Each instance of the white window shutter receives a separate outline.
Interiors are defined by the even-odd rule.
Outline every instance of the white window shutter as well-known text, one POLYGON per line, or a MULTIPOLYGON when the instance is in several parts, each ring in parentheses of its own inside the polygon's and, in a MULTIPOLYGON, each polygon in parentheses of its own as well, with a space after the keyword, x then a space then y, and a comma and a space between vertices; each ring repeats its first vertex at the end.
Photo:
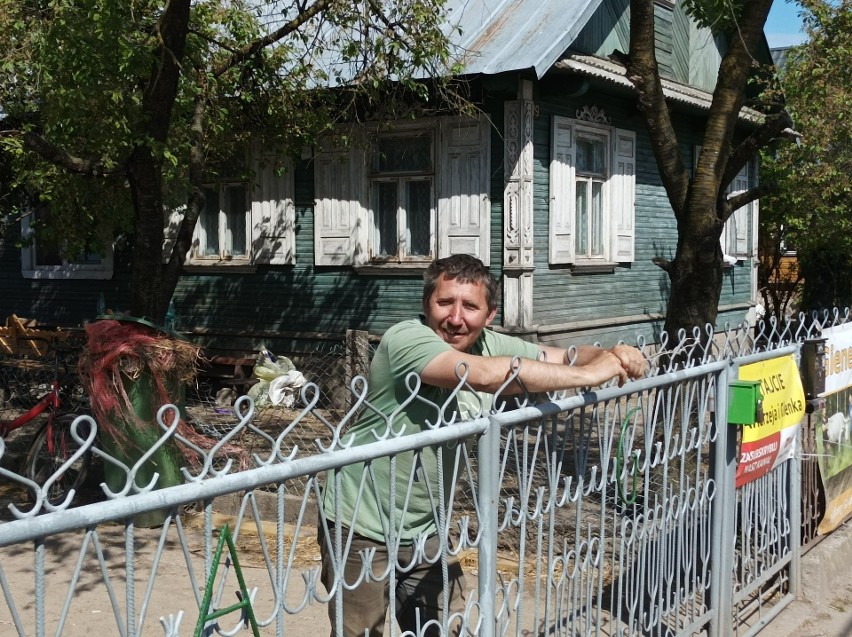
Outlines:
POLYGON ((321 151, 316 158, 314 167, 315 193, 314 221, 315 225, 315 265, 351 265, 365 262, 367 258, 366 241, 367 219, 366 215, 367 179, 367 154, 363 145, 356 139, 350 148, 331 148, 321 151))
POLYGON ((612 230, 611 236, 612 240, 611 260, 620 264, 634 261, 635 225, 636 133, 628 130, 616 129, 614 140, 614 168, 611 180, 612 230))
POLYGON ((438 258, 461 253, 476 256, 489 266, 490 260, 489 232, 491 215, 489 191, 490 130, 487 120, 483 117, 478 119, 460 118, 446 118, 441 120, 438 162, 439 169, 438 190, 438 258))
POLYGON ((295 263, 295 229, 294 180, 292 162, 288 161, 282 165, 277 162, 274 156, 258 152, 254 154, 254 172, 251 193, 252 262, 259 264, 285 265, 295 263))
MULTIPOLYGON (((723 251, 726 255, 742 258, 749 256, 748 227, 750 205, 746 205, 734 211, 726 222, 721 239, 723 251)), ((749 187, 749 164, 746 164, 740 171, 729 185, 727 189, 728 197, 747 191, 749 187)))
POLYGON ((550 163, 549 258, 550 264, 566 264, 573 263, 575 255, 573 230, 575 210, 575 162, 574 129, 570 119, 554 115, 552 122, 551 159, 550 163))
POLYGON ((181 206, 175 209, 164 210, 164 226, 163 241, 162 262, 167 263, 171 256, 177 237, 178 231, 184 215, 185 206, 181 206))
MULTIPOLYGON (((750 205, 746 205, 734 211, 729 220, 733 222, 734 226, 731 231, 732 237, 731 248, 735 250, 734 255, 740 257, 745 257, 749 255, 748 228, 750 205)), ((747 163, 736 176, 732 185, 732 192, 741 193, 749 190, 749 164, 747 163)))

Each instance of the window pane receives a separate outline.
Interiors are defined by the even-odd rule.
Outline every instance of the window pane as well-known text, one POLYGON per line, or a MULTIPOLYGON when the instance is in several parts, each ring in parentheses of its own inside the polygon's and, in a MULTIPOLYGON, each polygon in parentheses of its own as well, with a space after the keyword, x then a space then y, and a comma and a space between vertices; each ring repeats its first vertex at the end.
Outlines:
POLYGON ((408 181, 406 185, 406 210, 408 255, 413 256, 430 256, 431 238, 431 182, 426 180, 408 181))
POLYGON ((247 256, 246 227, 246 189, 243 184, 228 186, 227 191, 227 205, 225 219, 226 224, 225 233, 226 248, 231 256, 247 256))
MULTIPOLYGON (((60 243, 55 238, 51 238, 44 236, 40 236, 33 244, 36 266, 61 266, 63 263, 60 243)), ((52 216, 48 206, 42 205, 35 210, 31 221, 40 224, 49 224, 52 216)))
POLYGON ((432 142, 431 135, 423 134, 422 135, 396 136, 379 138, 374 158, 373 169, 378 172, 405 172, 432 171, 431 152, 431 146, 432 142))
POLYGON ((68 263, 76 265, 98 265, 102 263, 102 258, 100 254, 91 250, 89 245, 83 253, 73 258, 68 258, 68 263))
POLYGON ((603 257, 603 207, 602 182, 592 182, 592 189, 591 214, 591 256, 603 257))
POLYGON ((58 266, 63 265, 63 262, 60 247, 55 241, 51 241, 43 237, 36 241, 35 245, 36 263, 37 266, 58 266))
POLYGON ((602 175, 606 172, 605 165, 606 160, 604 139, 596 137, 578 137, 577 142, 577 169, 581 172, 602 175))
POLYGON ((200 234, 199 256, 216 256, 219 254, 218 245, 218 223, 220 206, 219 202, 218 189, 206 188, 202 189, 205 197, 205 203, 200 215, 200 234))
POLYGON ((389 182, 373 182, 374 202, 374 217, 375 229, 373 251, 374 256, 396 256, 398 252, 397 217, 398 209, 397 182, 393 181, 389 182))
MULTIPOLYGON (((103 260, 100 254, 91 247, 91 241, 87 240, 86 245, 81 248, 78 253, 72 253, 60 234, 54 233, 52 237, 42 236, 33 242, 33 248, 35 257, 34 266, 39 267, 49 266, 50 267, 70 265, 81 266, 96 266, 101 264, 103 260)), ((34 211, 34 219, 40 224, 49 224, 53 215, 49 207, 42 205, 34 211)))
POLYGON ((727 240, 724 250, 727 255, 738 255, 737 244, 737 236, 738 232, 737 225, 737 215, 736 210, 729 218, 725 228, 723 230, 723 235, 727 240))
POLYGON ((588 246, 588 187, 589 185, 587 181, 578 181, 576 184, 576 212, 575 243, 575 249, 577 256, 587 256, 588 246))

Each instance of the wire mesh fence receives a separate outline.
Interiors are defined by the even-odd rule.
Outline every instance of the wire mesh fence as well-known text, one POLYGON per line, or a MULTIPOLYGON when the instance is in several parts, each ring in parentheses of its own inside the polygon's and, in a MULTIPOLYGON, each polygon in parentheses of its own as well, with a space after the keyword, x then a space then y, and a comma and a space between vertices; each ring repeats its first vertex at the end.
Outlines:
MULTIPOLYGON (((292 390, 289 401, 275 405, 266 393, 258 394, 251 427, 242 429, 239 436, 226 447, 241 459, 241 466, 249 467, 253 454, 269 450, 269 439, 275 440, 286 427, 290 427, 281 446, 282 452, 288 454, 297 449, 304 453, 330 441, 333 427, 352 407, 353 395, 350 388, 354 378, 367 375, 373 349, 367 332, 351 331, 343 335, 338 342, 324 343, 308 353, 290 354, 290 360, 303 377, 305 383, 292 390), (305 384, 322 389, 316 405, 309 413, 300 408, 304 403, 300 393, 305 384)), ((59 339, 28 340, 26 346, 0 352, 0 432, 5 442, 4 465, 22 473, 29 446, 47 419, 46 411, 19 425, 14 421, 26 415, 50 390, 55 380, 61 387, 59 413, 91 414, 78 367, 79 359, 85 345, 85 334, 81 331, 59 339), (14 423, 14 430, 5 427, 14 423)), ((205 366, 202 358, 197 378, 185 388, 184 417, 187 423, 212 446, 230 434, 243 416, 236 411, 236 399, 261 381, 250 374, 248 379, 211 378, 205 375, 205 366)), ((0 499, 18 504, 32 496, 17 488, 0 486, 0 499)), ((78 503, 87 501, 87 497, 98 497, 99 466, 96 466, 87 488, 78 494, 78 503)), ((303 484, 292 483, 294 488, 303 488, 303 484)))
MULTIPOLYGON (((242 439, 237 443, 250 455, 261 448, 268 448, 268 438, 276 439, 285 428, 290 427, 281 446, 282 453, 289 454, 296 448, 304 452, 329 443, 333 434, 333 423, 338 423, 355 405, 355 395, 351 389, 356 377, 367 377, 373 349, 368 333, 361 331, 348 331, 339 342, 324 345, 307 354, 288 354, 285 369, 291 365, 300 376, 300 381, 274 397, 269 384, 255 373, 249 383, 234 387, 225 379, 210 380, 204 377, 203 370, 196 382, 187 390, 187 414, 190 424, 201 433, 215 439, 222 439, 233 429, 242 414, 236 412, 238 398, 246 393, 253 397, 255 409, 251 429, 245 431, 242 439), (310 411, 302 407, 310 402, 315 405, 310 411)), ((285 354, 279 353, 277 359, 283 358, 285 354)))

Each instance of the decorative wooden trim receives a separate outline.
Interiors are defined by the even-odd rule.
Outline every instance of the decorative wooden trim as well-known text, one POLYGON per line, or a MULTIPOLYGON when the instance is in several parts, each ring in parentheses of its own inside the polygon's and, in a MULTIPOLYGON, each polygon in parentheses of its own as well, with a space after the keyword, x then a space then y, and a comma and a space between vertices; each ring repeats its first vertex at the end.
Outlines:
POLYGON ((586 105, 576 111, 576 119, 583 121, 611 126, 611 119, 606 113, 604 109, 594 105, 586 105))
POLYGON ((529 98, 505 102, 504 121, 504 242, 503 260, 504 274, 504 298, 503 319, 504 327, 526 330, 532 322, 532 270, 534 266, 533 209, 533 173, 534 169, 533 134, 534 103, 529 98))

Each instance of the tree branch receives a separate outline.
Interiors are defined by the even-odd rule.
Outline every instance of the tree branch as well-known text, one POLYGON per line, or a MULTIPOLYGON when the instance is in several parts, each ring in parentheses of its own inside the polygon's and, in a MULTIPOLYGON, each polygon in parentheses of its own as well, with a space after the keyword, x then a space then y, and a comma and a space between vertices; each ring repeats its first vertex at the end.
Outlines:
POLYGON ((167 139, 181 71, 181 65, 185 51, 191 4, 191 0, 170 0, 155 29, 159 42, 155 50, 155 60, 152 66, 147 84, 144 88, 142 101, 143 111, 147 117, 147 129, 154 140, 162 142, 167 139))
POLYGON ((385 26, 387 35, 394 41, 398 43, 407 49, 409 49, 413 46, 412 42, 408 41, 404 38, 398 35, 398 31, 408 34, 402 27, 402 23, 398 22, 394 23, 389 20, 383 11, 380 3, 376 0, 368 0, 368 4, 372 9, 378 20, 385 26))
POLYGON ((788 112, 784 110, 779 113, 767 116, 763 124, 749 135, 734 151, 731 155, 721 184, 729 184, 749 161, 762 148, 766 147, 774 139, 787 134, 786 130, 792 126, 793 122, 788 112))
MULTIPOLYGON (((749 0, 744 6, 737 28, 731 35, 729 48, 721 62, 707 120, 705 139, 699 169, 718 176, 720 184, 727 185, 731 179, 724 180, 722 168, 730 157, 729 150, 740 112, 745 102, 746 96, 745 88, 753 67, 748 61, 753 60, 763 37, 763 27, 773 0, 749 0)), ((739 169, 731 177, 735 176, 739 169)))
POLYGON ((729 218, 733 211, 749 204, 763 196, 774 191, 776 184, 767 182, 768 183, 762 183, 758 186, 737 194, 727 199, 723 222, 729 218))
POLYGON ((177 236, 168 260, 163 269, 164 289, 169 291, 169 298, 161 298, 161 303, 167 306, 173 289, 181 275, 187 254, 191 247, 194 228, 205 202, 202 186, 204 163, 204 126, 207 104, 207 87, 203 74, 199 74, 201 89, 195 98, 193 113, 190 125, 191 143, 189 157, 189 175, 190 189, 185 211, 177 232, 177 236))
POLYGON ((689 181, 688 174, 681 155, 676 134, 669 115, 668 105, 663 90, 655 53, 654 3, 646 0, 630 0, 630 52, 627 58, 627 76, 638 92, 638 106, 644 117, 651 138, 652 148, 659 167, 661 178, 673 208, 676 218, 681 219, 685 213, 689 181))
POLYGON ((244 61, 252 57, 264 48, 277 42, 298 29, 305 23, 331 6, 335 0, 318 0, 308 8, 301 6, 296 16, 277 30, 255 41, 244 47, 218 66, 213 69, 213 75, 219 77, 244 61))
POLYGON ((656 256, 652 258, 652 263, 659 267, 666 272, 670 272, 673 265, 671 261, 662 257, 656 256))
POLYGON ((37 154, 48 162, 73 173, 95 177, 122 174, 126 172, 126 166, 123 162, 110 167, 102 160, 79 158, 56 146, 36 133, 17 130, 0 131, 0 136, 21 136, 24 148, 37 154))

